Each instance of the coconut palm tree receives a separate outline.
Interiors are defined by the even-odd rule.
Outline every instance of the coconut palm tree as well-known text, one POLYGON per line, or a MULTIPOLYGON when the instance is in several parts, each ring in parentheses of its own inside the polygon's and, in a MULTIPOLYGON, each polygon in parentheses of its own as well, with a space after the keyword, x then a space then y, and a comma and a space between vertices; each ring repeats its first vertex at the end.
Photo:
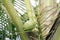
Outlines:
POLYGON ((60 26, 59 28, 60 24, 60 19, 59 8, 59 4, 57 4, 56 0, 34 0, 34 6, 33 4, 32 2, 31 4, 32 0, 0 0, 0 39, 3 40, 57 40, 58 39, 59 40, 60 36, 59 34, 60 32, 60 26))

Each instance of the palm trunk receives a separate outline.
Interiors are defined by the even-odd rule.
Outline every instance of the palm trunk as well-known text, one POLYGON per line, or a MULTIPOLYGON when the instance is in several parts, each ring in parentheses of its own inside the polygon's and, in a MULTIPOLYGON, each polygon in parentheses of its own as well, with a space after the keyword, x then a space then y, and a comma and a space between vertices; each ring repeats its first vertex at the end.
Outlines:
POLYGON ((56 31, 51 40, 60 40, 60 16, 59 16, 57 21, 58 21, 55 26, 58 27, 56 31))
POLYGON ((2 0, 0 0, 0 16, 2 14, 1 9, 2 11, 2 0))

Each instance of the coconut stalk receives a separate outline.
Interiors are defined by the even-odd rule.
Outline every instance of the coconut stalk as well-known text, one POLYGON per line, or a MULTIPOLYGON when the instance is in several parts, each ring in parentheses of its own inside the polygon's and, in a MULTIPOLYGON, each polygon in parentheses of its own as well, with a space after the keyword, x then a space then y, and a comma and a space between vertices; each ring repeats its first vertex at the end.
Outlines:
POLYGON ((35 19, 35 16, 33 8, 31 5, 30 1, 28 0, 29 1, 25 0, 24 1, 26 5, 27 12, 29 19, 33 19, 31 20, 35 19))
POLYGON ((40 0, 40 8, 39 12, 40 12, 38 17, 38 21, 40 25, 39 24, 39 29, 41 29, 42 33, 42 37, 43 35, 45 39, 46 35, 48 35, 51 28, 54 23, 55 19, 56 19, 58 14, 57 11, 57 5, 56 0, 40 0))
POLYGON ((29 0, 24 0, 24 1, 26 5, 27 13, 29 18, 29 22, 28 20, 24 25, 24 29, 30 29, 35 28, 36 22, 37 24, 35 14, 32 6, 31 5, 29 0))
POLYGON ((13 22, 17 27, 17 29, 19 32, 21 39, 22 40, 29 40, 24 30, 23 29, 23 25, 22 21, 19 17, 15 9, 14 8, 14 7, 11 1, 9 0, 2 0, 2 1, 8 12, 8 13, 10 16, 13 22))
MULTIPOLYGON (((37 25, 37 19, 36 19, 35 12, 30 2, 30 0, 24 0, 26 6, 26 9, 27 9, 27 14, 29 18, 29 20, 24 24, 24 27, 25 27, 24 29, 27 29, 28 28, 28 29, 31 29, 31 32, 32 34, 29 34, 31 37, 30 40, 32 39, 32 40, 38 40, 38 36, 37 35, 38 34, 38 30, 36 25, 37 25), (37 37, 36 36, 37 36, 37 37)), ((32 0, 31 1, 32 1, 32 0)))

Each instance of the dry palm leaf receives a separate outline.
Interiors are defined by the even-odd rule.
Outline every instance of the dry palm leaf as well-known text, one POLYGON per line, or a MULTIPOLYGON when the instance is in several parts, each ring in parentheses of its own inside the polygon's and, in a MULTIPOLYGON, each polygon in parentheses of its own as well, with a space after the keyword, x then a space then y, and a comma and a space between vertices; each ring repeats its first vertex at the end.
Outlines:
POLYGON ((39 19, 40 25, 42 29, 42 35, 44 36, 48 35, 51 28, 54 23, 56 18, 57 18, 58 13, 57 9, 57 5, 56 0, 40 0, 40 8, 39 12, 40 10, 39 16, 40 14, 39 19))

